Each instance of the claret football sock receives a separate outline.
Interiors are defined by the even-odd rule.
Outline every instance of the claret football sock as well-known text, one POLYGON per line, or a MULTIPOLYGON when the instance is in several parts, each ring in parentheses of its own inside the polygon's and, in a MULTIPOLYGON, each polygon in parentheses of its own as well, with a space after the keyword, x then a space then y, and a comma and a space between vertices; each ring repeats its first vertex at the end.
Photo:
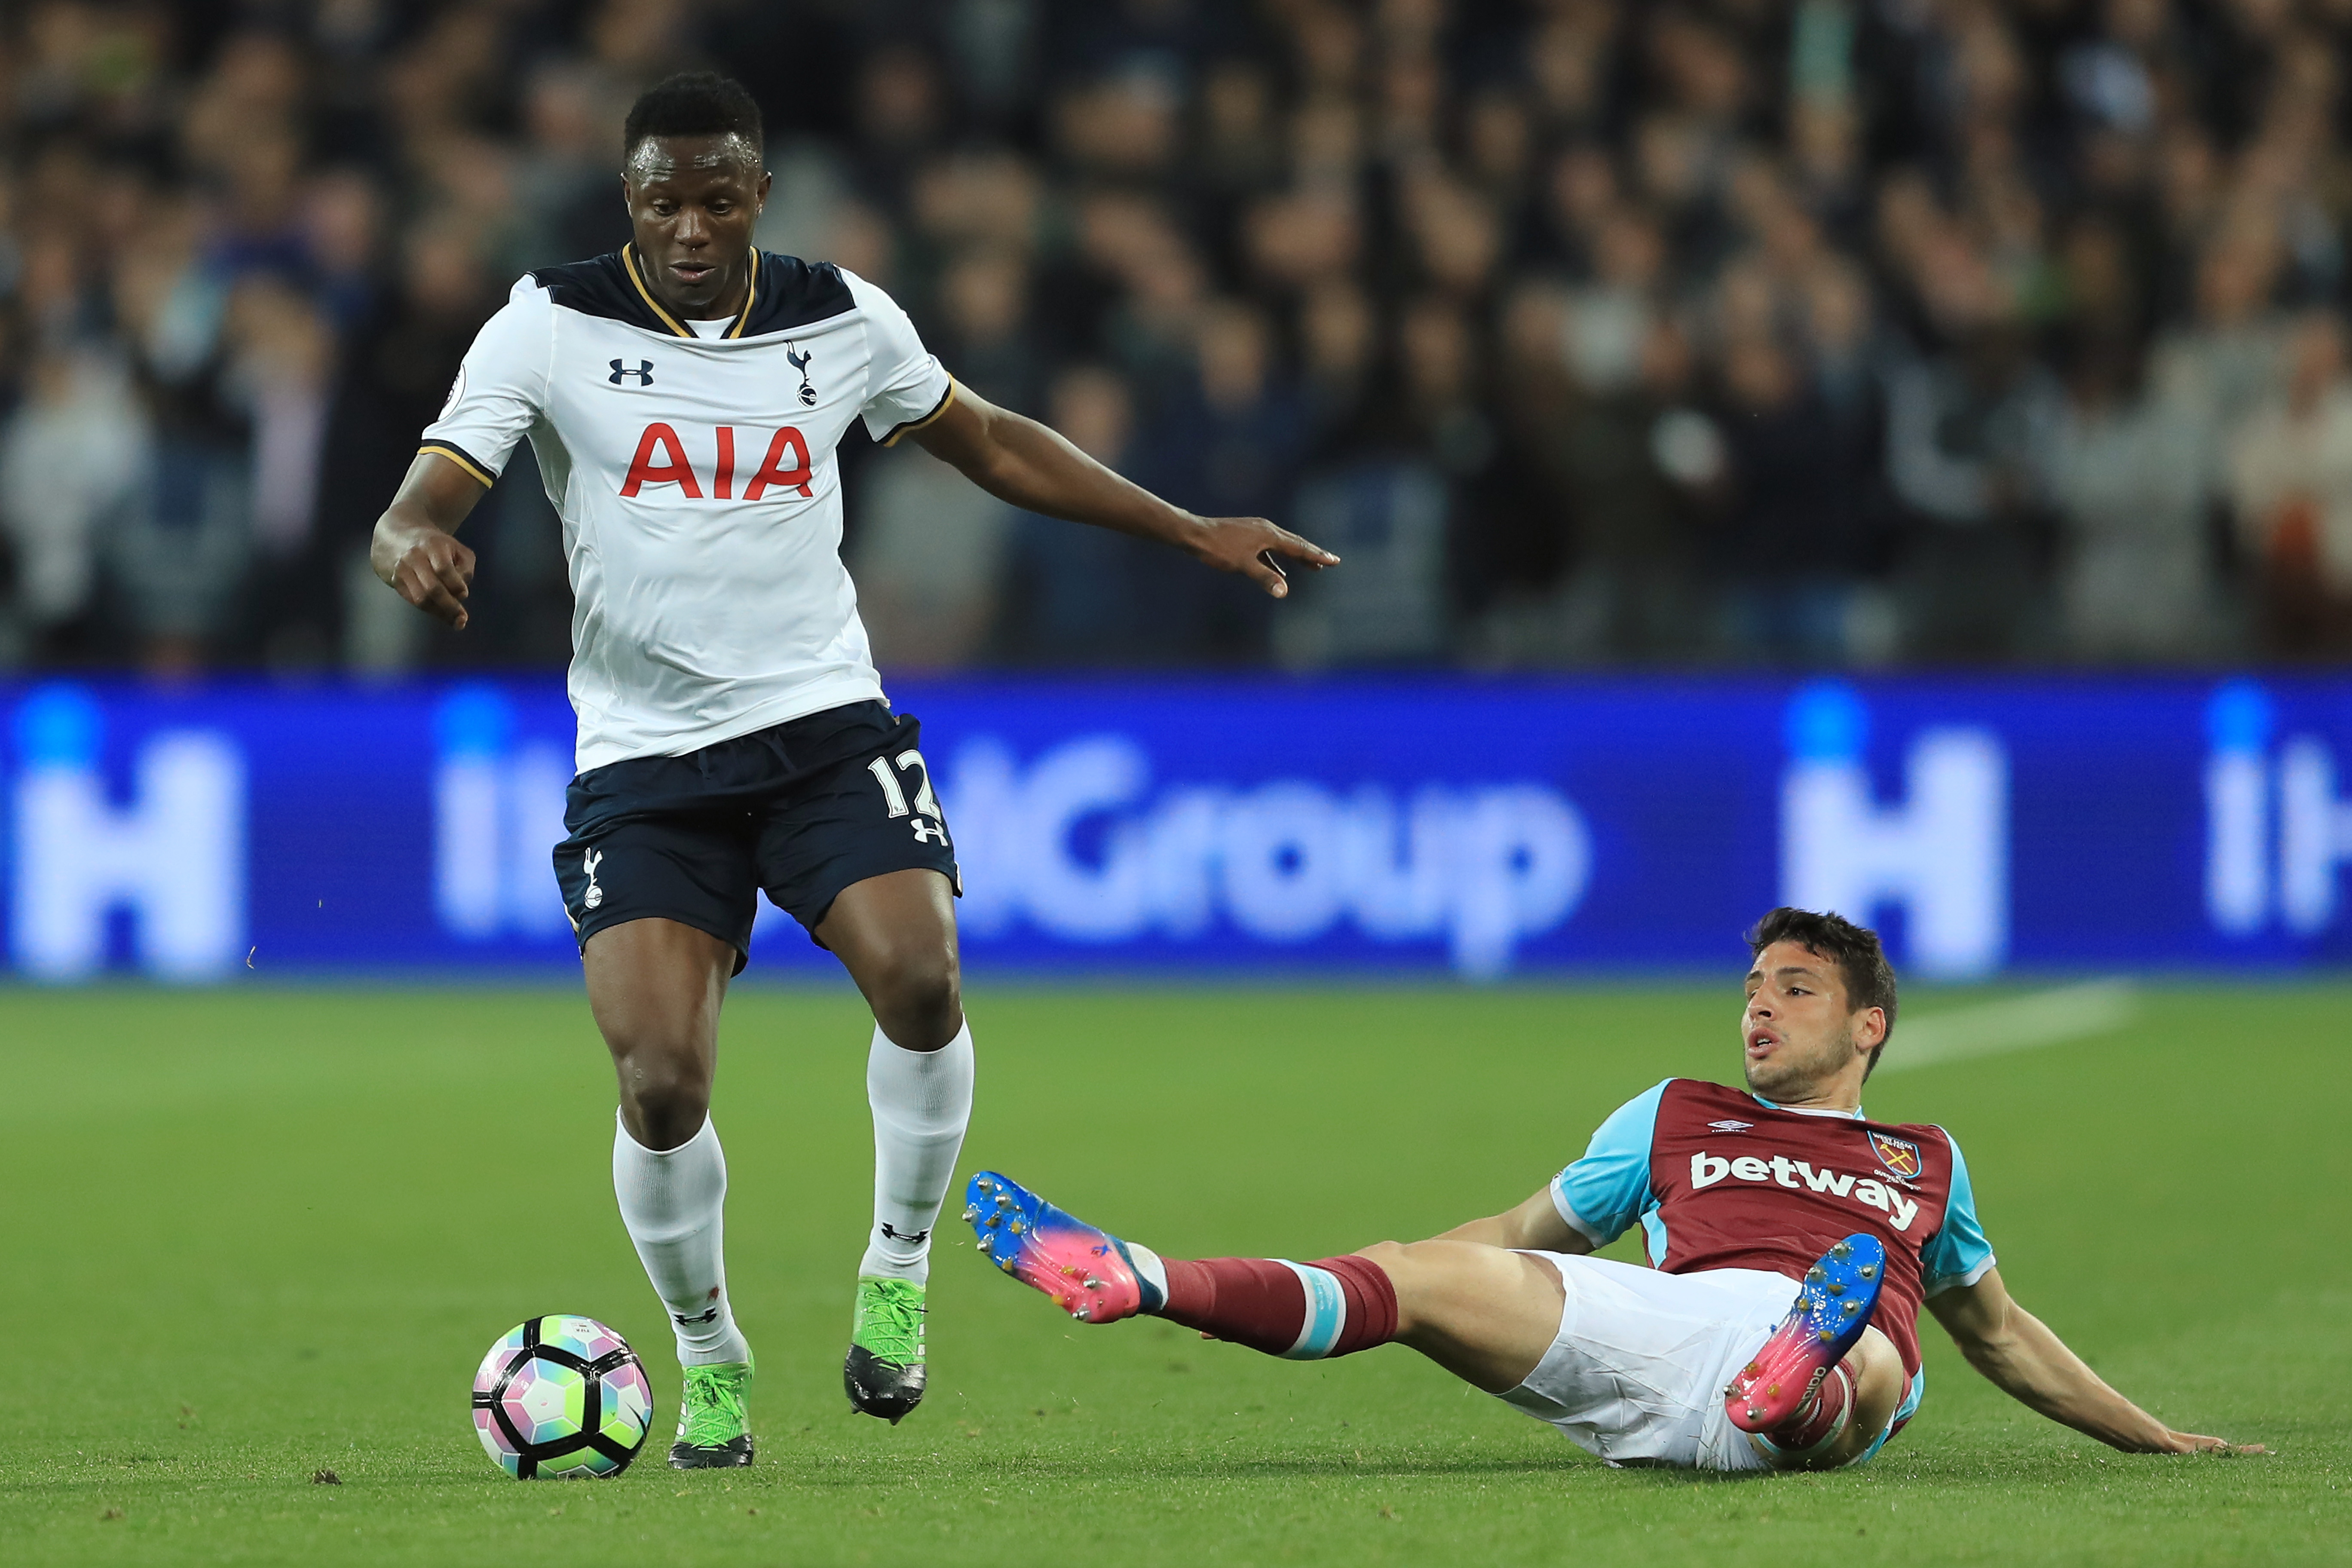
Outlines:
POLYGON ((625 1125, 617 1125, 614 1152, 614 1184, 623 1219, 646 1272, 674 1324, 680 1363, 687 1366, 747 1362, 750 1349, 733 1321, 726 1291, 723 1256, 723 1206, 727 1182, 723 1153, 713 1123, 707 1118, 696 1136, 673 1150, 656 1152, 638 1145, 625 1125))
POLYGON ((1397 1331, 1398 1308, 1394 1287, 1383 1270, 1368 1259, 1349 1255, 1302 1265, 1286 1260, 1223 1258, 1199 1261, 1160 1258, 1129 1244, 1139 1278, 1148 1274, 1145 1257, 1165 1275, 1161 1304, 1152 1307, 1147 1291, 1145 1311, 1230 1342, 1288 1359, 1328 1359, 1388 1343, 1397 1331))
POLYGON ((974 1076, 973 1045, 968 1022, 946 1046, 930 1052, 908 1050, 893 1043, 877 1026, 873 1035, 867 1077, 876 1148, 875 1219, 859 1277, 927 1282, 931 1234, 952 1176, 970 1115, 974 1076))
POLYGON ((1048 1297, 1078 1321, 1103 1324, 1139 1314, 1155 1315, 1222 1339, 1289 1359, 1325 1359, 1387 1343, 1396 1335, 1400 1310, 1393 1283, 1381 1267, 1360 1256, 1332 1258, 1304 1265, 1279 1259, 1221 1258, 1196 1261, 1169 1258, 1081 1220, 999 1172, 982 1171, 971 1179, 964 1213, 984 1260, 1048 1297))
POLYGON ((1814 1393, 1785 1425, 1762 1436, 1787 1458, 1801 1459, 1814 1456, 1844 1433, 1851 1423, 1854 1399, 1853 1374, 1847 1366, 1842 1363, 1831 1368, 1814 1393))

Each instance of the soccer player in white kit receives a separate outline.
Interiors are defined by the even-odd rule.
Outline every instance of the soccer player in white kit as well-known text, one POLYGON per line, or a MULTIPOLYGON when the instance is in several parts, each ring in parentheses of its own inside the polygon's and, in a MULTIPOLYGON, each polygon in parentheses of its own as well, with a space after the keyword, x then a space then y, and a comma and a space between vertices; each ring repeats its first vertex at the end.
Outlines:
POLYGON ((897 1422, 922 1398, 928 1247, 969 1119, 974 1058, 960 994, 951 840, 919 750, 918 721, 888 708, 839 553, 843 521, 835 447, 854 418, 886 444, 908 435, 996 496, 1027 510, 1161 541, 1285 595, 1277 555, 1318 569, 1338 558, 1260 518, 1198 518, 1127 482, 1035 421, 992 406, 953 382, 886 293, 849 271, 756 250, 751 238, 769 190, 758 109, 739 83, 706 71, 669 79, 637 100, 625 127, 623 190, 634 238, 620 253, 526 275, 477 339, 372 543, 374 570, 411 603, 462 630, 476 558, 456 531, 525 437, 560 516, 576 603, 568 688, 578 720, 577 766, 555 868, 579 938, 589 1002, 619 1077, 614 1178, 624 1222, 675 1327, 686 1390, 671 1464, 684 1469, 750 1464, 751 1352, 731 1316, 721 1246, 725 1166, 709 1109, 723 994, 745 961, 758 891, 763 890, 840 960, 874 1010, 867 1079, 877 1152, 875 1221, 861 1265, 845 1384, 856 1408, 897 1422))

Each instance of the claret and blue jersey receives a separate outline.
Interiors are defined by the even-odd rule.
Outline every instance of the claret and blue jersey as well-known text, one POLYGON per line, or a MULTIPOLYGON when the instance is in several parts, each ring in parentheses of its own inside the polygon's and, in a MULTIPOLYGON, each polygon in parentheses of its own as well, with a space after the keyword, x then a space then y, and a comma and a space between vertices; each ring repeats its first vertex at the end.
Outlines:
POLYGON ((1639 1224, 1649 1264, 1672 1274, 1724 1268, 1766 1269, 1796 1279, 1833 1241, 1866 1229, 1885 1243, 1889 1261, 1875 1325, 1896 1346, 1910 1381, 1895 1426, 1915 1413, 1924 1388, 1916 1331, 1916 1315, 1927 1296, 1978 1281, 1996 1260, 1977 1216, 1966 1163, 1955 1141, 1940 1126, 1878 1123, 1862 1115, 1787 1110, 1743 1090, 1699 1080, 1672 1078, 1622 1106, 1595 1132, 1585 1153, 1555 1178, 1550 1194, 1563 1220, 1599 1247, 1639 1224))

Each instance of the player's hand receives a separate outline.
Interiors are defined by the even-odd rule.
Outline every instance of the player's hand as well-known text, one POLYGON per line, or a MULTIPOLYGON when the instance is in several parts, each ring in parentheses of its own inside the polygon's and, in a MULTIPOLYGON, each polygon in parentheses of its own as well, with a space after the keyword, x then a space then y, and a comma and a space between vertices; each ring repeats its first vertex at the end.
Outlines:
POLYGON ((1275 598, 1287 596, 1288 582, 1277 558, 1287 558, 1317 570, 1339 564, 1339 557, 1263 518, 1202 518, 1190 546, 1197 559, 1218 569, 1248 576, 1275 598))
POLYGON ((425 524, 395 531, 380 527, 371 552, 376 574, 410 603, 459 631, 469 623, 466 605, 476 567, 476 552, 449 533, 425 524))
POLYGON ((2163 1451, 2177 1453, 2221 1453, 2233 1455, 2263 1455, 2269 1452, 2265 1446, 2258 1444, 2234 1445, 2220 1437, 2168 1431, 2169 1447, 2163 1451))

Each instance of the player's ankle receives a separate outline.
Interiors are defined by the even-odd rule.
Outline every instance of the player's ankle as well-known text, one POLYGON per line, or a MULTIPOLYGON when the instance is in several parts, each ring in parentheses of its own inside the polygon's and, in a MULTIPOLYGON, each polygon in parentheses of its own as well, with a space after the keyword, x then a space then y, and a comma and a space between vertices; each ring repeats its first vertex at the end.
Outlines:
POLYGON ((1141 1315, 1158 1315, 1166 1306, 1169 1297, 1169 1277, 1166 1263, 1154 1251, 1138 1243, 1122 1240, 1119 1245, 1136 1275, 1140 1300, 1136 1311, 1141 1315))
POLYGON ((920 1286, 928 1286, 929 1262, 928 1245, 911 1256, 899 1248, 887 1247, 877 1234, 858 1263, 857 1277, 862 1279, 895 1279, 920 1286))
POLYGON ((1822 1458, 1844 1436, 1852 1426, 1856 1396, 1853 1373, 1842 1363, 1829 1370, 1815 1391, 1788 1422, 1763 1436, 1780 1458, 1790 1463, 1822 1458))
POLYGON ((690 1341, 681 1335, 677 1342, 678 1363, 682 1368, 688 1367, 747 1363, 751 1355, 745 1337, 730 1322, 723 1332, 716 1335, 699 1335, 690 1341))

